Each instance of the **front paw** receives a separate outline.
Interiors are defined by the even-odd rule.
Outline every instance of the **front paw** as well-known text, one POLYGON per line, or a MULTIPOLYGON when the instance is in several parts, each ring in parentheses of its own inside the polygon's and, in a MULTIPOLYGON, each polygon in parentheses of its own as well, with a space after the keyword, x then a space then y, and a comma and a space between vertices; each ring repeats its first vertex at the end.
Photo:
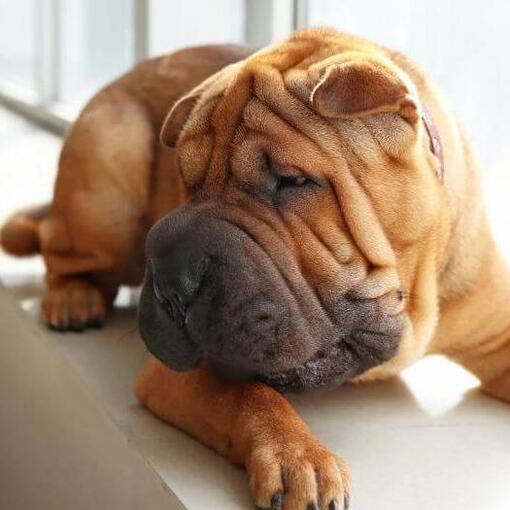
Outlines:
POLYGON ((44 294, 42 304, 42 314, 45 321, 51 329, 62 331, 81 331, 85 328, 102 326, 107 312, 107 304, 103 293, 95 286, 85 278, 75 277, 61 277, 53 279, 44 294))
POLYGON ((311 435, 299 433, 294 438, 290 435, 277 441, 265 440, 261 438, 260 444, 255 444, 247 458, 246 467, 257 507, 261 509, 282 510, 348 510, 351 481, 349 470, 345 462, 336 456, 311 435))

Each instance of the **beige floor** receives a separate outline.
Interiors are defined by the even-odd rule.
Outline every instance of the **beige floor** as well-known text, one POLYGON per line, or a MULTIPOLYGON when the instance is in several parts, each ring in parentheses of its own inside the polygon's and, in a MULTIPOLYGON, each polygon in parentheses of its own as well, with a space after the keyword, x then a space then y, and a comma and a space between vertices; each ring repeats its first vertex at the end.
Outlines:
MULTIPOLYGON (((476 391, 477 381, 464 371, 440 358, 429 358, 406 371, 401 379, 382 384, 343 388, 320 396, 301 396, 293 399, 312 429, 333 449, 349 461, 354 475, 353 510, 464 510, 468 509, 503 510, 510 508, 510 407, 482 396, 476 391)), ((50 335, 39 325, 39 333, 45 335, 68 366, 75 373, 112 419, 124 437, 147 461, 187 508, 250 508, 244 475, 186 437, 154 419, 136 407, 130 389, 132 380, 145 355, 145 351, 136 333, 135 309, 117 310, 108 327, 102 331, 81 335, 50 335)), ((15 207, 46 200, 50 195, 61 140, 0 109, 0 221, 15 207)), ((10 287, 10 292, 32 316, 37 316, 42 265, 39 259, 14 260, 0 254, 0 279, 10 287)), ((489 185, 492 217, 504 250, 510 254, 508 216, 500 212, 510 209, 506 200, 507 178, 489 185)), ((0 334, 0 342, 11 341, 0 334)))

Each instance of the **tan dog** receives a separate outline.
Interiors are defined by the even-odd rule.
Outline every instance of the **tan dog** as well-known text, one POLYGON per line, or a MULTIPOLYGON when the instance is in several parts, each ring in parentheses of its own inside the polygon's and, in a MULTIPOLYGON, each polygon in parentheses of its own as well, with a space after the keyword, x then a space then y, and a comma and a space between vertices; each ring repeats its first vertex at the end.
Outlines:
MULTIPOLYGON (((328 30, 307 30, 217 72, 174 105, 162 131, 162 141, 172 148, 165 159, 152 150, 154 127, 140 102, 126 102, 121 82, 114 84, 96 112, 99 122, 85 121, 94 108, 88 106, 64 146, 54 205, 47 220, 20 215, 4 230, 3 243, 22 252, 40 245, 51 275, 43 313, 54 327, 80 326, 101 317, 118 283, 139 281, 143 259, 140 246, 148 226, 178 204, 188 205, 162 218, 152 229, 147 242, 147 271, 140 307, 140 328, 148 347, 161 361, 151 358, 136 382, 136 396, 153 412, 247 469, 256 504, 265 508, 347 508, 351 483, 346 465, 316 439, 279 392, 260 382, 227 382, 216 376, 218 364, 285 390, 332 385, 350 379, 372 380, 393 374, 428 353, 444 353, 480 377, 484 391, 510 401, 510 277, 488 229, 479 184, 479 170, 465 137, 423 72, 403 56, 357 38, 328 30), (180 195, 176 165, 183 185, 180 195), (426 111, 434 120, 422 120, 426 111)), ((146 79, 133 73, 128 80, 138 91, 146 79)))

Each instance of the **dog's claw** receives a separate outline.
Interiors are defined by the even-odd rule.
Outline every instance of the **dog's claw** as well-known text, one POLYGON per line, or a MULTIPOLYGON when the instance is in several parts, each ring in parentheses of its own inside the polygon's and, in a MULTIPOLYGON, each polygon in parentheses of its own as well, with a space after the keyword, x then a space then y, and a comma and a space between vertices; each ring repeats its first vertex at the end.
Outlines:
POLYGON ((284 496, 282 491, 278 491, 272 496, 271 503, 271 510, 281 510, 283 506, 283 502, 284 496))
POLYGON ((339 510, 339 508, 338 501, 335 499, 333 499, 329 504, 328 510, 339 510))
POLYGON ((330 451, 312 436, 297 433, 294 437, 290 431, 287 437, 277 444, 269 443, 256 444, 247 457, 246 464, 250 483, 256 503, 260 506, 274 510, 282 509, 289 510, 341 510, 344 495, 348 493, 351 485, 349 469, 343 460, 330 451))
POLYGON ((350 505, 350 496, 347 492, 344 497, 344 510, 348 510, 350 505))
POLYGON ((45 320, 51 329, 62 332, 68 331, 79 332, 90 327, 101 327, 107 310, 107 304, 105 296, 99 288, 85 278, 66 278, 53 279, 44 293, 42 304, 42 313, 45 320))

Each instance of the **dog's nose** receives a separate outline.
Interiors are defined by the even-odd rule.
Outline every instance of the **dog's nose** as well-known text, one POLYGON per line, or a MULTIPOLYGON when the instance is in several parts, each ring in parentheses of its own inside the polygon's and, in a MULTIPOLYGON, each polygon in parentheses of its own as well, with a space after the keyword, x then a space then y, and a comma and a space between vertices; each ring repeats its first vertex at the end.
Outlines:
MULTIPOLYGON (((242 227, 218 215, 214 205, 207 203, 198 205, 190 204, 169 214, 152 227, 147 237, 147 272, 140 302, 139 322, 143 338, 152 353, 169 366, 178 370, 187 370, 196 366, 199 360, 205 357, 225 367, 235 367, 236 373, 252 373, 256 370, 271 371, 276 363, 286 367, 291 357, 286 346, 279 346, 279 338, 294 337, 295 324, 301 319, 291 321, 290 317, 294 315, 294 301, 278 300, 279 292, 289 292, 280 274, 263 250, 242 227)), ((305 359, 305 354, 298 354, 299 359, 305 359)))
POLYGON ((181 327, 185 326, 186 312, 196 297, 209 266, 210 258, 206 256, 202 256, 194 258, 187 250, 178 250, 171 258, 166 260, 163 267, 156 267, 153 262, 153 280, 154 292, 157 299, 167 310, 171 317, 181 327))

